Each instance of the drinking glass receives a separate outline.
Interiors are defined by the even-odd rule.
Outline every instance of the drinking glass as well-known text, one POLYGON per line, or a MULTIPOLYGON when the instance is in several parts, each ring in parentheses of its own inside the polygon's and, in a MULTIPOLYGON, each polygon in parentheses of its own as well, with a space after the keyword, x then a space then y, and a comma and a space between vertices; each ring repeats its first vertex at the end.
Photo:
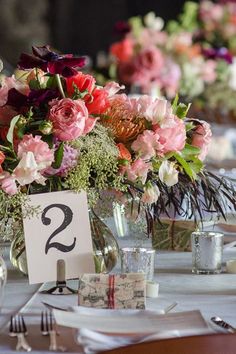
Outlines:
POLYGON ((122 273, 128 273, 132 272, 145 273, 146 275, 146 279, 151 281, 153 278, 154 272, 155 250, 150 248, 128 247, 121 249, 121 269, 122 273))
POLYGON ((222 265, 223 243, 223 237, 224 237, 223 233, 208 231, 210 232, 193 232, 191 236, 192 254, 192 272, 199 274, 216 274, 221 272, 222 265))

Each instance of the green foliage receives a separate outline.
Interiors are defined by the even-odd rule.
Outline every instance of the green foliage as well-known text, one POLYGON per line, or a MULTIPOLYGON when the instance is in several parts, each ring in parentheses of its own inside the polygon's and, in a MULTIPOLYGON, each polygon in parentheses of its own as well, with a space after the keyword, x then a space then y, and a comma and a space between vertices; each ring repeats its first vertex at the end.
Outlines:
POLYGON ((108 134, 107 129, 98 123, 94 129, 90 134, 83 137, 72 143, 72 146, 79 150, 79 157, 77 166, 70 172, 65 183, 65 186, 78 192, 84 190, 88 192, 93 200, 95 195, 98 195, 98 191, 104 190, 110 187, 117 188, 121 190, 125 190, 125 186, 122 183, 122 178, 118 173, 118 155, 119 153, 113 140, 108 134))

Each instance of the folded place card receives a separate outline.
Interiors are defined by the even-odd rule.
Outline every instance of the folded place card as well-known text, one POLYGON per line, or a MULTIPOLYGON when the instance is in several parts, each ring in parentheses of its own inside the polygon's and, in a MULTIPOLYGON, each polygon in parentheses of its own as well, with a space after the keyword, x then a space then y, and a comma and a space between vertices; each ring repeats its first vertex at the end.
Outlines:
POLYGON ((144 309, 145 307, 146 283, 145 274, 141 273, 128 273, 124 274, 117 274, 113 275, 107 274, 85 274, 80 278, 79 285, 79 305, 89 307, 100 308, 121 309, 125 308, 130 309, 144 309))

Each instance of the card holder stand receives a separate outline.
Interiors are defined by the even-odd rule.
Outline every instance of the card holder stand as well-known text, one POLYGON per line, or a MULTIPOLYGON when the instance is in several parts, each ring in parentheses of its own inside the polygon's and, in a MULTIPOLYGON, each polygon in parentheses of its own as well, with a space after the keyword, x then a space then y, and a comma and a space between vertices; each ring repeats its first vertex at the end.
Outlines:
POLYGON ((77 292, 77 290, 73 289, 68 286, 67 287, 67 283, 65 279, 65 261, 61 259, 60 258, 57 262, 57 278, 56 285, 48 289, 40 291, 40 293, 44 294, 59 295, 67 295, 76 294, 77 292))

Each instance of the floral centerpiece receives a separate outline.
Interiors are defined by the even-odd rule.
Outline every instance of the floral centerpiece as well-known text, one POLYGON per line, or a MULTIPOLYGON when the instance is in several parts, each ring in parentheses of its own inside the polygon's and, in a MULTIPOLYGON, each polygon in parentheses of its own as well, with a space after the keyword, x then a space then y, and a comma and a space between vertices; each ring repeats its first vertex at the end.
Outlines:
POLYGON ((218 119, 227 118, 236 111, 234 96, 236 88, 236 62, 234 58, 236 45, 235 37, 236 25, 234 20, 236 11, 235 3, 217 4, 206 0, 199 3, 185 2, 183 13, 180 14, 178 21, 169 21, 164 27, 164 21, 152 12, 141 18, 140 16, 129 19, 128 23, 118 23, 116 28, 121 35, 121 39, 111 45, 108 60, 109 69, 108 73, 111 78, 117 79, 128 87, 131 93, 149 94, 173 98, 177 90, 184 102, 193 102, 192 111, 194 107, 199 111, 206 111, 208 120, 214 120, 216 109, 220 112, 218 119))
MULTIPOLYGON (((178 21, 170 21, 167 25, 168 33, 175 42, 176 38, 187 37, 188 50, 192 50, 197 51, 205 62, 203 65, 205 76, 206 86, 200 80, 196 81, 199 87, 199 91, 197 95, 198 99, 196 102, 204 111, 207 105, 210 109, 218 110, 220 113, 218 119, 223 121, 221 116, 226 119, 232 115, 233 121, 236 110, 234 97, 236 88, 236 63, 235 59, 236 47, 236 42, 235 38, 236 30, 236 6, 235 2, 228 1, 224 3, 215 3, 211 1, 205 0, 198 4, 190 1, 186 2, 178 21)), ((185 72, 183 84, 192 81, 187 78, 192 76, 190 66, 195 68, 194 62, 196 62, 196 54, 189 63, 185 62, 185 72)))
MULTIPOLYGON (((128 194, 134 198, 138 197, 141 205, 145 210, 148 222, 148 234, 152 229, 152 219, 158 219, 172 207, 175 213, 203 220, 205 210, 216 216, 225 215, 228 204, 232 208, 236 207, 235 193, 231 182, 205 171, 203 161, 206 155, 212 132, 208 123, 186 117, 189 106, 179 103, 177 96, 172 104, 163 99, 153 99, 148 96, 132 98, 118 92, 122 87, 111 81, 103 87, 97 86, 94 77, 76 70, 84 64, 84 59, 55 53, 46 47, 33 47, 33 54, 22 54, 18 65, 22 72, 21 78, 7 77, 3 79, 0 91, 0 156, 1 160, 0 181, 0 217, 5 228, 12 230, 17 222, 21 224, 22 218, 22 204, 28 215, 38 211, 27 208, 27 195, 69 189, 76 192, 87 191, 91 205, 98 198, 102 191, 109 189, 115 191, 115 195, 128 194), (187 209, 183 209, 183 202, 187 197, 188 203, 187 209)), ((17 224, 17 232, 23 231, 17 224)))

